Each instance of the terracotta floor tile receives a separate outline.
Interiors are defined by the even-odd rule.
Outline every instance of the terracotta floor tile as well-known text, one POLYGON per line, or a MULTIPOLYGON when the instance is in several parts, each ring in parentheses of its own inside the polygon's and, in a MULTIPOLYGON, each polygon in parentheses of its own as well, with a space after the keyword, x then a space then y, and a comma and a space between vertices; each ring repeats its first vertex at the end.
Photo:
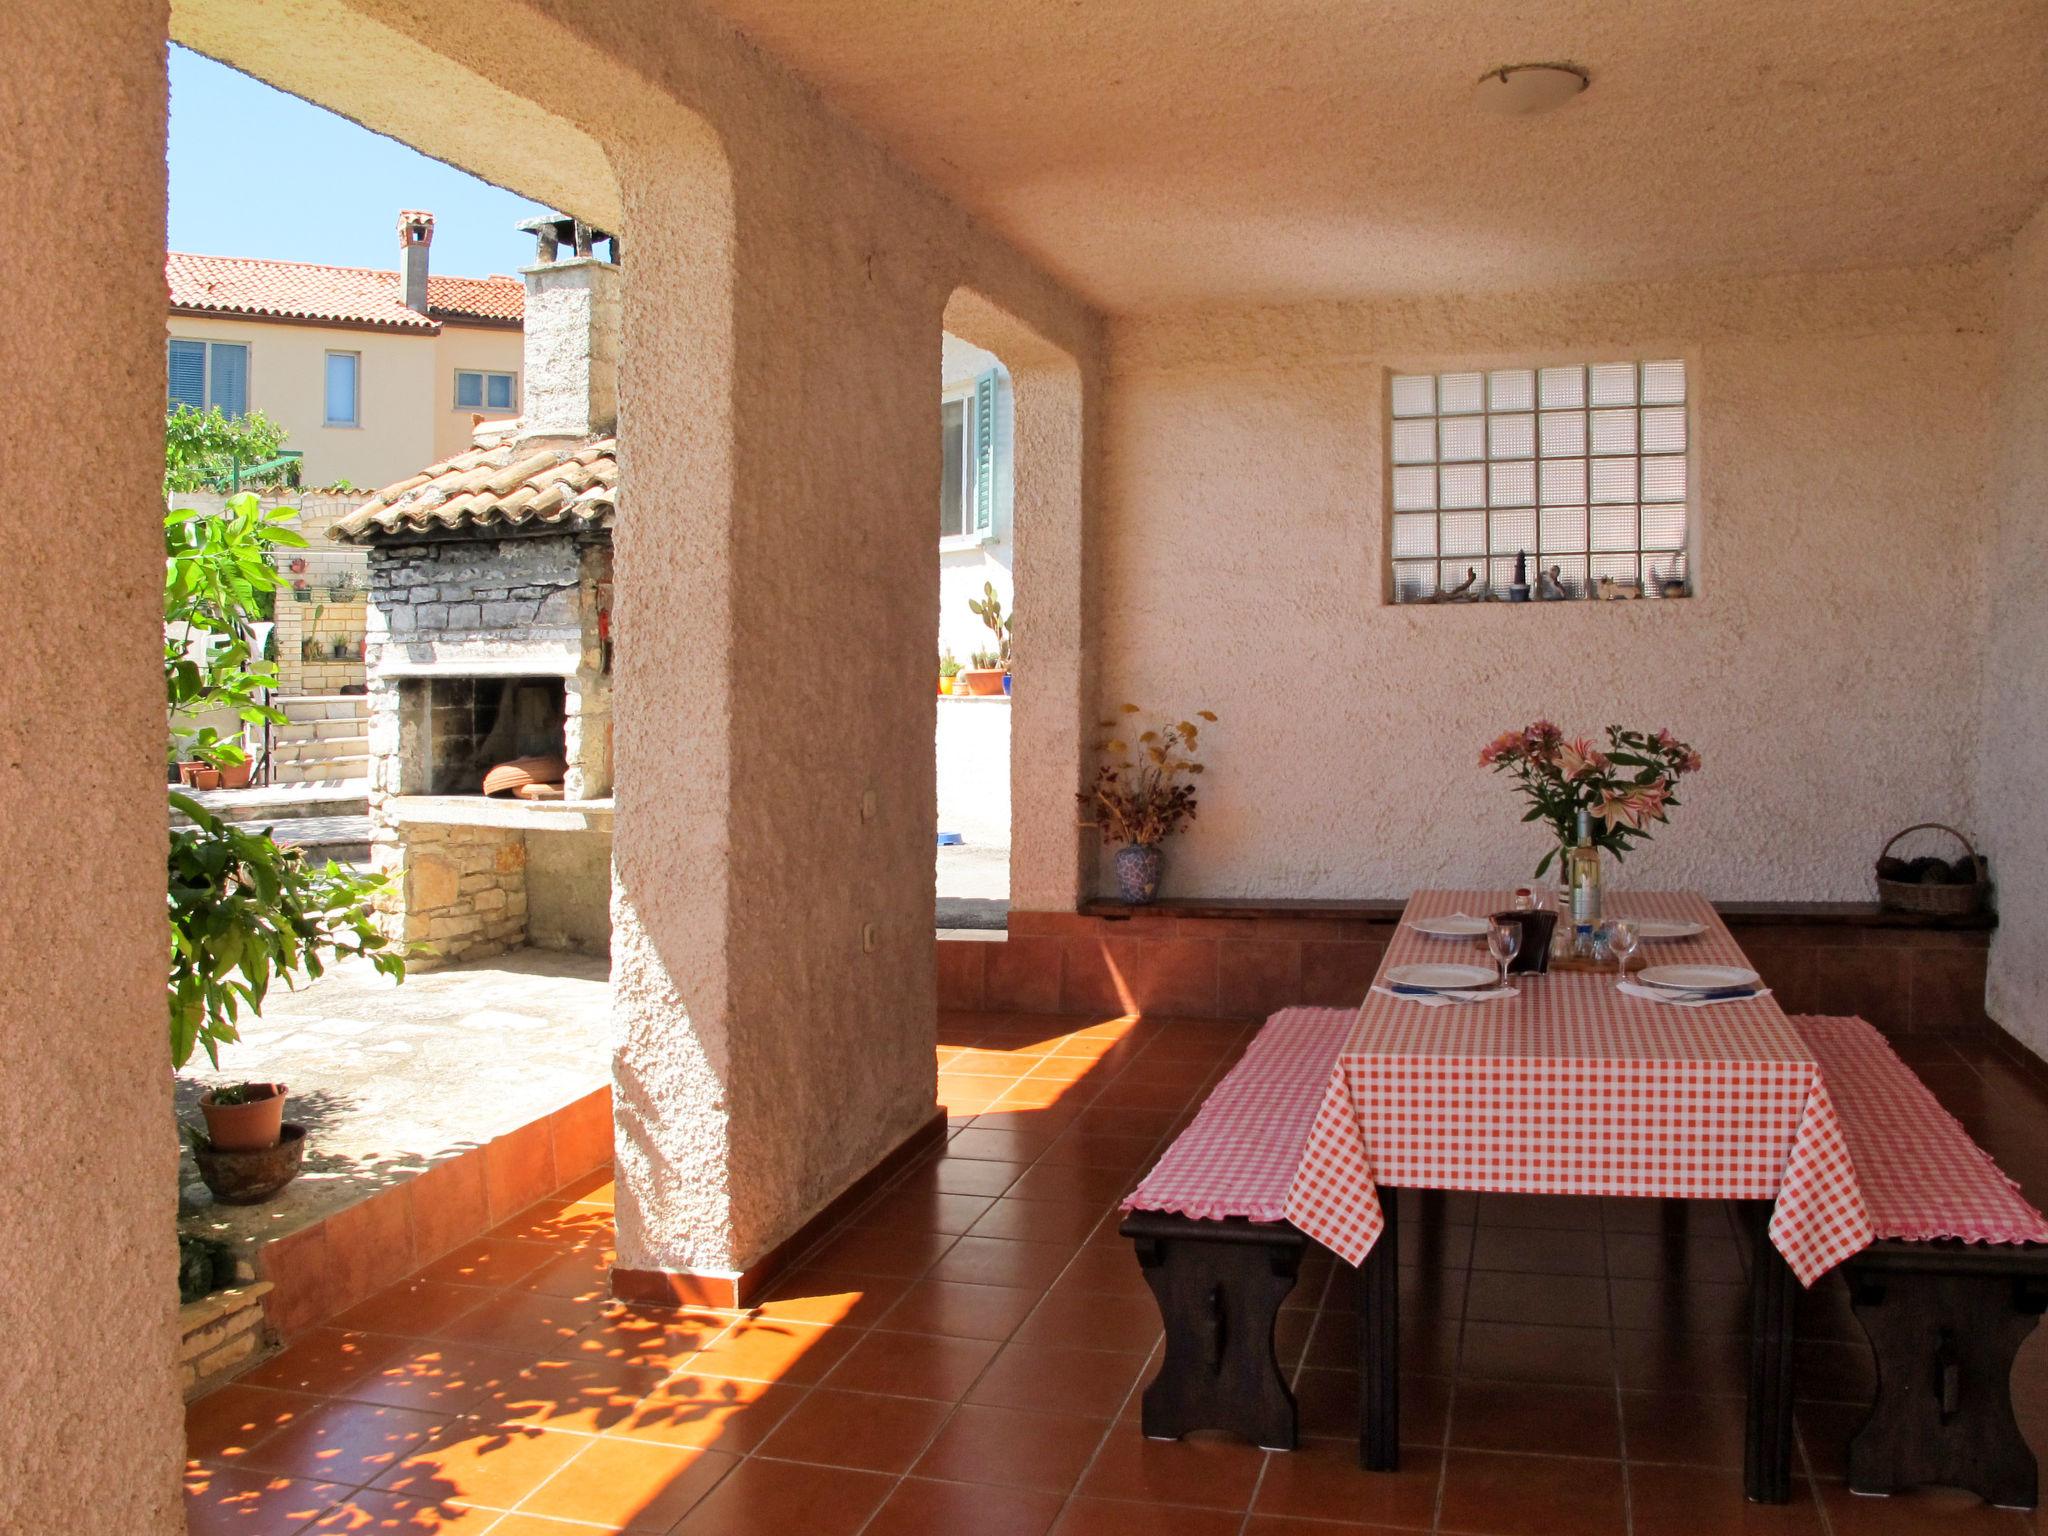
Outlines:
MULTIPOLYGON (((597 1305, 598 1319, 581 1331, 557 1354, 558 1358, 599 1358, 673 1369, 746 1320, 743 1314, 700 1308, 668 1308, 606 1301, 597 1305)), ((779 1326, 771 1320, 766 1326, 779 1326)))
POLYGON ((592 1523, 620 1531, 667 1532, 737 1464, 737 1458, 716 1452, 621 1439, 595 1439, 520 1504, 519 1513, 592 1523))
POLYGON ((1122 1252, 1089 1246, 1077 1252, 1054 1283, 1054 1290, 1137 1298, 1149 1297, 1151 1292, 1133 1252, 1128 1247, 1122 1252))
POLYGON ((690 1374, 810 1385, 822 1377, 859 1340, 859 1331, 828 1328, 797 1322, 763 1318, 742 1319, 683 1364, 690 1374))
POLYGON ((396 1338, 359 1334, 335 1328, 316 1328, 238 1378, 240 1385, 261 1386, 321 1395, 335 1395, 408 1349, 406 1343, 396 1338))
POLYGON ((1441 1455, 1417 1451, 1404 1452, 1400 1469, 1393 1472, 1366 1473, 1357 1465, 1358 1443, 1356 1439, 1303 1440, 1296 1452, 1271 1455, 1252 1505, 1255 1514, 1384 1525, 1402 1528, 1427 1528, 1432 1520, 1442 1467, 1441 1455))
POLYGON ((1029 1163, 981 1160, 964 1157, 940 1157, 928 1165, 929 1171, 919 1170, 912 1174, 911 1179, 944 1193, 992 1198, 1003 1194, 1027 1167, 1029 1163))
POLYGON ((1177 1442, 1149 1440, 1123 1423, 1113 1427, 1080 1484, 1079 1493, 1093 1497, 1242 1511, 1247 1508, 1268 1454, 1228 1437, 1203 1435, 1177 1442))
POLYGON ((1498 1380, 1551 1382, 1568 1385, 1611 1386, 1615 1379, 1615 1361, 1609 1334, 1604 1330, 1474 1322, 1465 1325, 1459 1364, 1460 1375, 1498 1380))
POLYGON ((865 1531, 864 1536, 1004 1536, 1045 1536, 1062 1508, 1060 1496, 1027 1490, 910 1478, 900 1482, 865 1531))
MULTIPOLYGON (((1802 1480, 1795 1480, 1790 1502, 1779 1507, 1749 1503, 1744 1493, 1740 1467, 1717 1469, 1695 1467, 1638 1465, 1632 1462, 1628 1468, 1633 1529, 1637 1536, 1817 1536, 1824 1528, 1813 1489, 1802 1480)), ((1926 1527, 1927 1536, 1932 1536, 1943 1527, 1926 1527)))
POLYGON ((1145 1358, 1137 1354, 1071 1348, 1020 1341, 1007 1343, 965 1397, 969 1402, 1038 1411, 1110 1418, 1116 1416, 1135 1387, 1145 1358))
POLYGON ((1622 1536, 1628 1529, 1623 1469, 1619 1462, 1453 1450, 1446 1459, 1439 1529, 1445 1532, 1485 1533, 1490 1536, 1622 1536))
POLYGON ((1669 1391, 1708 1395, 1742 1396, 1746 1393, 1748 1366, 1748 1340, 1740 1335, 1676 1334, 1661 1330, 1615 1330, 1614 1355, 1620 1385, 1626 1390, 1669 1391))
POLYGON ((1467 1319, 1526 1324, 1606 1328, 1609 1324, 1608 1282, 1604 1276, 1559 1275, 1524 1272, 1474 1271, 1465 1289, 1467 1319))
POLYGON ((1091 1498, 1077 1498, 1070 1500, 1054 1528, 1054 1536, 1236 1536, 1243 1517, 1235 1512, 1161 1504, 1137 1503, 1091 1498))
MULTIPOLYGON (((1309 1367, 1302 1370, 1294 1381, 1301 1435, 1340 1438, 1357 1436, 1360 1421, 1359 1374, 1354 1370, 1334 1370, 1309 1367)), ((1425 1449, 1440 1449, 1445 1441, 1451 1386, 1447 1378, 1404 1374, 1400 1384, 1400 1429, 1402 1445, 1425 1449)), ((1157 1362, 1148 1362, 1147 1379, 1157 1362)))
POLYGON ((1607 1272, 1606 1253, 1600 1232, 1517 1227, 1480 1227, 1475 1235, 1471 1263, 1477 1270, 1506 1270, 1527 1273, 1602 1276, 1607 1272))
POLYGON ((429 1501, 511 1510, 590 1443, 587 1436, 520 1426, 497 1426, 462 1419, 379 1478, 376 1485, 381 1490, 429 1501))
POLYGON ((611 1208, 614 1203, 614 1170, 608 1165, 569 1182, 554 1193, 552 1198, 573 1203, 611 1208))
POLYGON ((472 1417, 493 1422, 596 1433, 612 1429, 629 1418, 633 1410, 669 1374, 666 1367, 596 1357, 535 1361, 511 1380, 485 1393, 466 1410, 472 1417))
POLYGON ((996 1341, 903 1332, 874 1332, 861 1339, 824 1380, 824 1385, 855 1391, 955 1401, 964 1396, 1001 1347, 996 1341))
POLYGON ((203 1466, 187 1470, 184 1480, 184 1499, 188 1536, 287 1536, 300 1531, 351 1491, 342 1486, 269 1475, 238 1467, 203 1466))
POLYGON ((1098 1419, 1046 1415, 978 1405, 964 1405, 957 1409, 915 1468, 917 1475, 953 1481, 972 1481, 1065 1494, 1074 1487, 1109 1427, 1098 1419))
POLYGON ((335 1325, 357 1331, 413 1337, 430 1337, 456 1318, 496 1296, 495 1290, 418 1279, 385 1289, 335 1317, 335 1325))
POLYGON ((381 1368, 354 1382, 340 1395, 356 1401, 449 1414, 464 1412, 493 1390, 513 1381, 530 1362, 528 1356, 442 1341, 411 1341, 405 1349, 388 1360, 381 1368))
POLYGON ((876 1325, 879 1330, 929 1333, 999 1341, 1009 1338, 1042 1298, 1039 1291, 1005 1286, 960 1284, 926 1279, 912 1286, 876 1325))
POLYGON ((186 1454, 191 1460, 235 1461, 265 1438, 277 1432, 323 1401, 311 1395, 256 1387, 237 1381, 218 1389, 188 1406, 185 1416, 186 1454))
POLYGON ((578 1334, 600 1320, 602 1313, 598 1303, 544 1296, 517 1290, 500 1290, 490 1299, 436 1328, 433 1336, 490 1348, 549 1355, 566 1349, 578 1334))
POLYGON ((1457 1448, 1620 1459, 1622 1449, 1614 1389, 1465 1379, 1458 1383, 1451 1411, 1449 1445, 1457 1448))
POLYGON ((624 1417, 604 1430, 608 1435, 672 1445, 707 1448, 742 1455, 760 1445, 808 1390, 796 1385, 690 1375, 686 1373, 667 1378, 630 1409, 624 1417))
POLYGON ((803 1267, 774 1282, 767 1296, 748 1309, 755 1316, 807 1322, 862 1327, 871 1326, 910 1289, 911 1282, 900 1278, 855 1274, 816 1267, 803 1267))
POLYGON ((1399 1527, 1333 1522, 1294 1517, 1253 1515, 1244 1526, 1244 1536, 1408 1536, 1399 1527))
POLYGON ((916 1398, 876 1395, 821 1387, 809 1392, 759 1448, 758 1454, 767 1457, 891 1473, 904 1473, 919 1457, 952 1410, 951 1404, 916 1398))
POLYGON ((2032 1514, 1994 1508, 1972 1494, 1950 1489, 1927 1489, 1880 1498, 1856 1496, 1842 1483, 1825 1483, 1817 1486, 1826 1518, 1835 1536, 2005 1536, 2038 1529, 2032 1514))
POLYGON ((990 1160, 1011 1163, 1030 1163, 1047 1147, 1053 1136, 1021 1132, 984 1130, 971 1127, 951 1136, 946 1149, 948 1158, 990 1160))
POLYGON ((893 1481, 887 1476, 848 1469, 748 1459, 739 1464, 675 1527, 674 1536, 855 1536, 891 1491, 893 1481))
MULTIPOLYGON (((1037 1162, 1049 1166, 1073 1165, 1104 1168, 1131 1175, 1149 1165, 1159 1149, 1159 1135, 1085 1131, 1077 1129, 1068 1132, 1046 1147, 1037 1162)), ((1127 1124, 1135 1115, 1115 1116, 1117 1122, 1127 1124)))
POLYGON ((1069 1295, 1047 1296, 1017 1330, 1017 1339, 1048 1344, 1142 1353, 1149 1352, 1162 1334, 1159 1311, 1151 1299, 1069 1295))
POLYGON ((613 1213, 610 1209, 591 1205, 577 1205, 557 1200, 544 1200, 529 1207, 491 1229, 486 1235, 491 1238, 550 1243, 569 1246, 592 1242, 612 1243, 614 1234, 613 1213))
POLYGON ((1006 1198, 1036 1201, 1069 1202, 1093 1206, 1116 1205, 1134 1183, 1132 1175, 1122 1170, 1081 1165, 1040 1163, 1030 1168, 1009 1189, 1006 1198))
POLYGON ((1748 1326, 1749 1290, 1743 1283, 1693 1282, 1614 1278, 1609 1281, 1614 1325, 1624 1329, 1731 1334, 1743 1332, 1748 1326))
POLYGON ((501 1511, 422 1502, 371 1490, 358 1490, 336 1505, 327 1515, 307 1529, 310 1536, 402 1536, 480 1536, 503 1528, 498 1523, 504 1518, 501 1511))
POLYGON ((992 1197, 967 1194, 950 1194, 917 1188, 893 1190, 863 1209, 852 1220, 855 1227, 903 1232, 957 1235, 964 1233, 995 1203, 992 1197))
POLYGON ((308 1410, 240 1458, 241 1464, 264 1472, 350 1486, 367 1485, 450 1423, 446 1415, 353 1401, 327 1401, 308 1410))
POLYGON ((1109 1215, 1110 1199, 1080 1203, 1068 1200, 1019 1199, 1006 1196, 999 1199, 968 1229, 970 1237, 999 1238, 1076 1247, 1109 1215))
MULTIPOLYGON (((1743 1398, 1692 1394, 1624 1391, 1620 1396, 1627 1459, 1632 1463, 1676 1463, 1706 1467, 1739 1468, 1743 1465, 1746 1402, 1743 1398)), ((1806 1433, 1812 1421, 1800 1410, 1800 1429, 1806 1433)), ((1860 1424, 1866 1409, 1853 1409, 1855 1423, 1860 1424)), ((1812 1435, 1804 1435, 1811 1452, 1812 1435)))
POLYGON ((558 1243, 487 1237, 467 1242, 423 1268, 417 1278, 467 1286, 502 1286, 512 1284, 561 1255, 558 1243))
POLYGON ((543 1294, 600 1301, 610 1295, 611 1275, 616 1255, 611 1246, 593 1243, 567 1252, 556 1252, 547 1261, 512 1282, 518 1288, 543 1294))
POLYGON ((909 1279, 924 1275, 956 1241, 950 1233, 911 1233, 861 1228, 846 1228, 803 1258, 806 1266, 858 1274, 868 1274, 909 1279))
POLYGON ((960 1238, 932 1268, 928 1278, 942 1281, 1035 1288, 1048 1287, 1063 1271, 1077 1251, 1074 1243, 1051 1243, 969 1235, 960 1238))

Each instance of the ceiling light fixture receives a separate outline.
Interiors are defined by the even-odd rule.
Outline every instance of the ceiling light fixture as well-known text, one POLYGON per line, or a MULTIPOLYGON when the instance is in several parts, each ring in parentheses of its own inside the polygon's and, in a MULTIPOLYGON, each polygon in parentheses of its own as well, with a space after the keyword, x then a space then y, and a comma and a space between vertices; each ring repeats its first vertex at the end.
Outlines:
POLYGON ((1474 101, 1481 110, 1502 116, 1527 115, 1553 110, 1569 102, 1589 87, 1589 73, 1578 66, 1554 63, 1529 63, 1500 66, 1481 76, 1475 88, 1474 101))

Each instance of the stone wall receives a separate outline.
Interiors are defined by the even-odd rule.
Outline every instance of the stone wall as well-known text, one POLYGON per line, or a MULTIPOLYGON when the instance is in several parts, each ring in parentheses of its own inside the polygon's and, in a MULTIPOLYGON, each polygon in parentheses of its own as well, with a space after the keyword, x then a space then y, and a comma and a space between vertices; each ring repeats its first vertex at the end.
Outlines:
POLYGON ((392 932, 405 940, 432 946, 416 963, 429 966, 501 953, 524 942, 527 922, 526 846, 524 833, 506 828, 408 823, 401 828, 374 823, 372 857, 380 872, 399 874, 395 890, 380 904, 392 932))
POLYGON ((253 1281, 221 1290, 179 1308, 179 1388, 189 1402, 253 1360, 269 1344, 265 1298, 273 1289, 271 1281, 253 1281))

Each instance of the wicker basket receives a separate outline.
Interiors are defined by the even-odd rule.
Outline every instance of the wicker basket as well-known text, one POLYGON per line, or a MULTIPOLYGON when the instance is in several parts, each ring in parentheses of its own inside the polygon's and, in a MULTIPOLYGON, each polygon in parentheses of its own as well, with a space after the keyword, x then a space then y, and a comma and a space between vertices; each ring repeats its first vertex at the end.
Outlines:
POLYGON ((1879 875, 1876 880, 1881 908, 1937 916, 1961 916, 1975 913, 1983 902, 1988 886, 1983 860, 1964 833, 1943 823, 1923 823, 1908 827, 1890 838, 1878 855, 1878 867, 1900 840, 1920 830, 1937 830, 1950 834, 1965 849, 1975 879, 1967 883, 1931 884, 1893 880, 1879 875))

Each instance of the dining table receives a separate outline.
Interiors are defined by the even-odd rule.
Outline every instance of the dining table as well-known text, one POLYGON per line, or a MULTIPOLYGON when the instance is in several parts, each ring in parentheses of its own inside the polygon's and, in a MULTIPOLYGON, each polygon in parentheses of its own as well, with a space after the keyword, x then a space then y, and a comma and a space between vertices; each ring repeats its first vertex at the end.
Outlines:
MULTIPOLYGON (((1791 1490, 1793 1310, 1797 1292, 1873 1241, 1873 1229, 1821 1067, 1767 988, 1709 1002, 1666 1000, 1621 990, 1619 965, 1508 976, 1513 995, 1468 1001, 1394 992, 1388 973, 1412 963, 1489 962, 1484 939, 1433 937, 1415 925, 1457 914, 1480 918, 1512 907, 1510 890, 1423 890, 1413 895, 1333 1064, 1286 1199, 1285 1218, 1361 1270, 1361 1460, 1369 1469, 1394 1470, 1399 1456, 1398 1189, 1738 1202, 1753 1227, 1745 1488, 1759 1502, 1784 1502, 1791 1490)), ((1623 891, 1608 896, 1607 918, 1657 919, 1696 932, 1642 944, 1652 963, 1745 966, 1743 952, 1707 900, 1692 891, 1623 891)))

